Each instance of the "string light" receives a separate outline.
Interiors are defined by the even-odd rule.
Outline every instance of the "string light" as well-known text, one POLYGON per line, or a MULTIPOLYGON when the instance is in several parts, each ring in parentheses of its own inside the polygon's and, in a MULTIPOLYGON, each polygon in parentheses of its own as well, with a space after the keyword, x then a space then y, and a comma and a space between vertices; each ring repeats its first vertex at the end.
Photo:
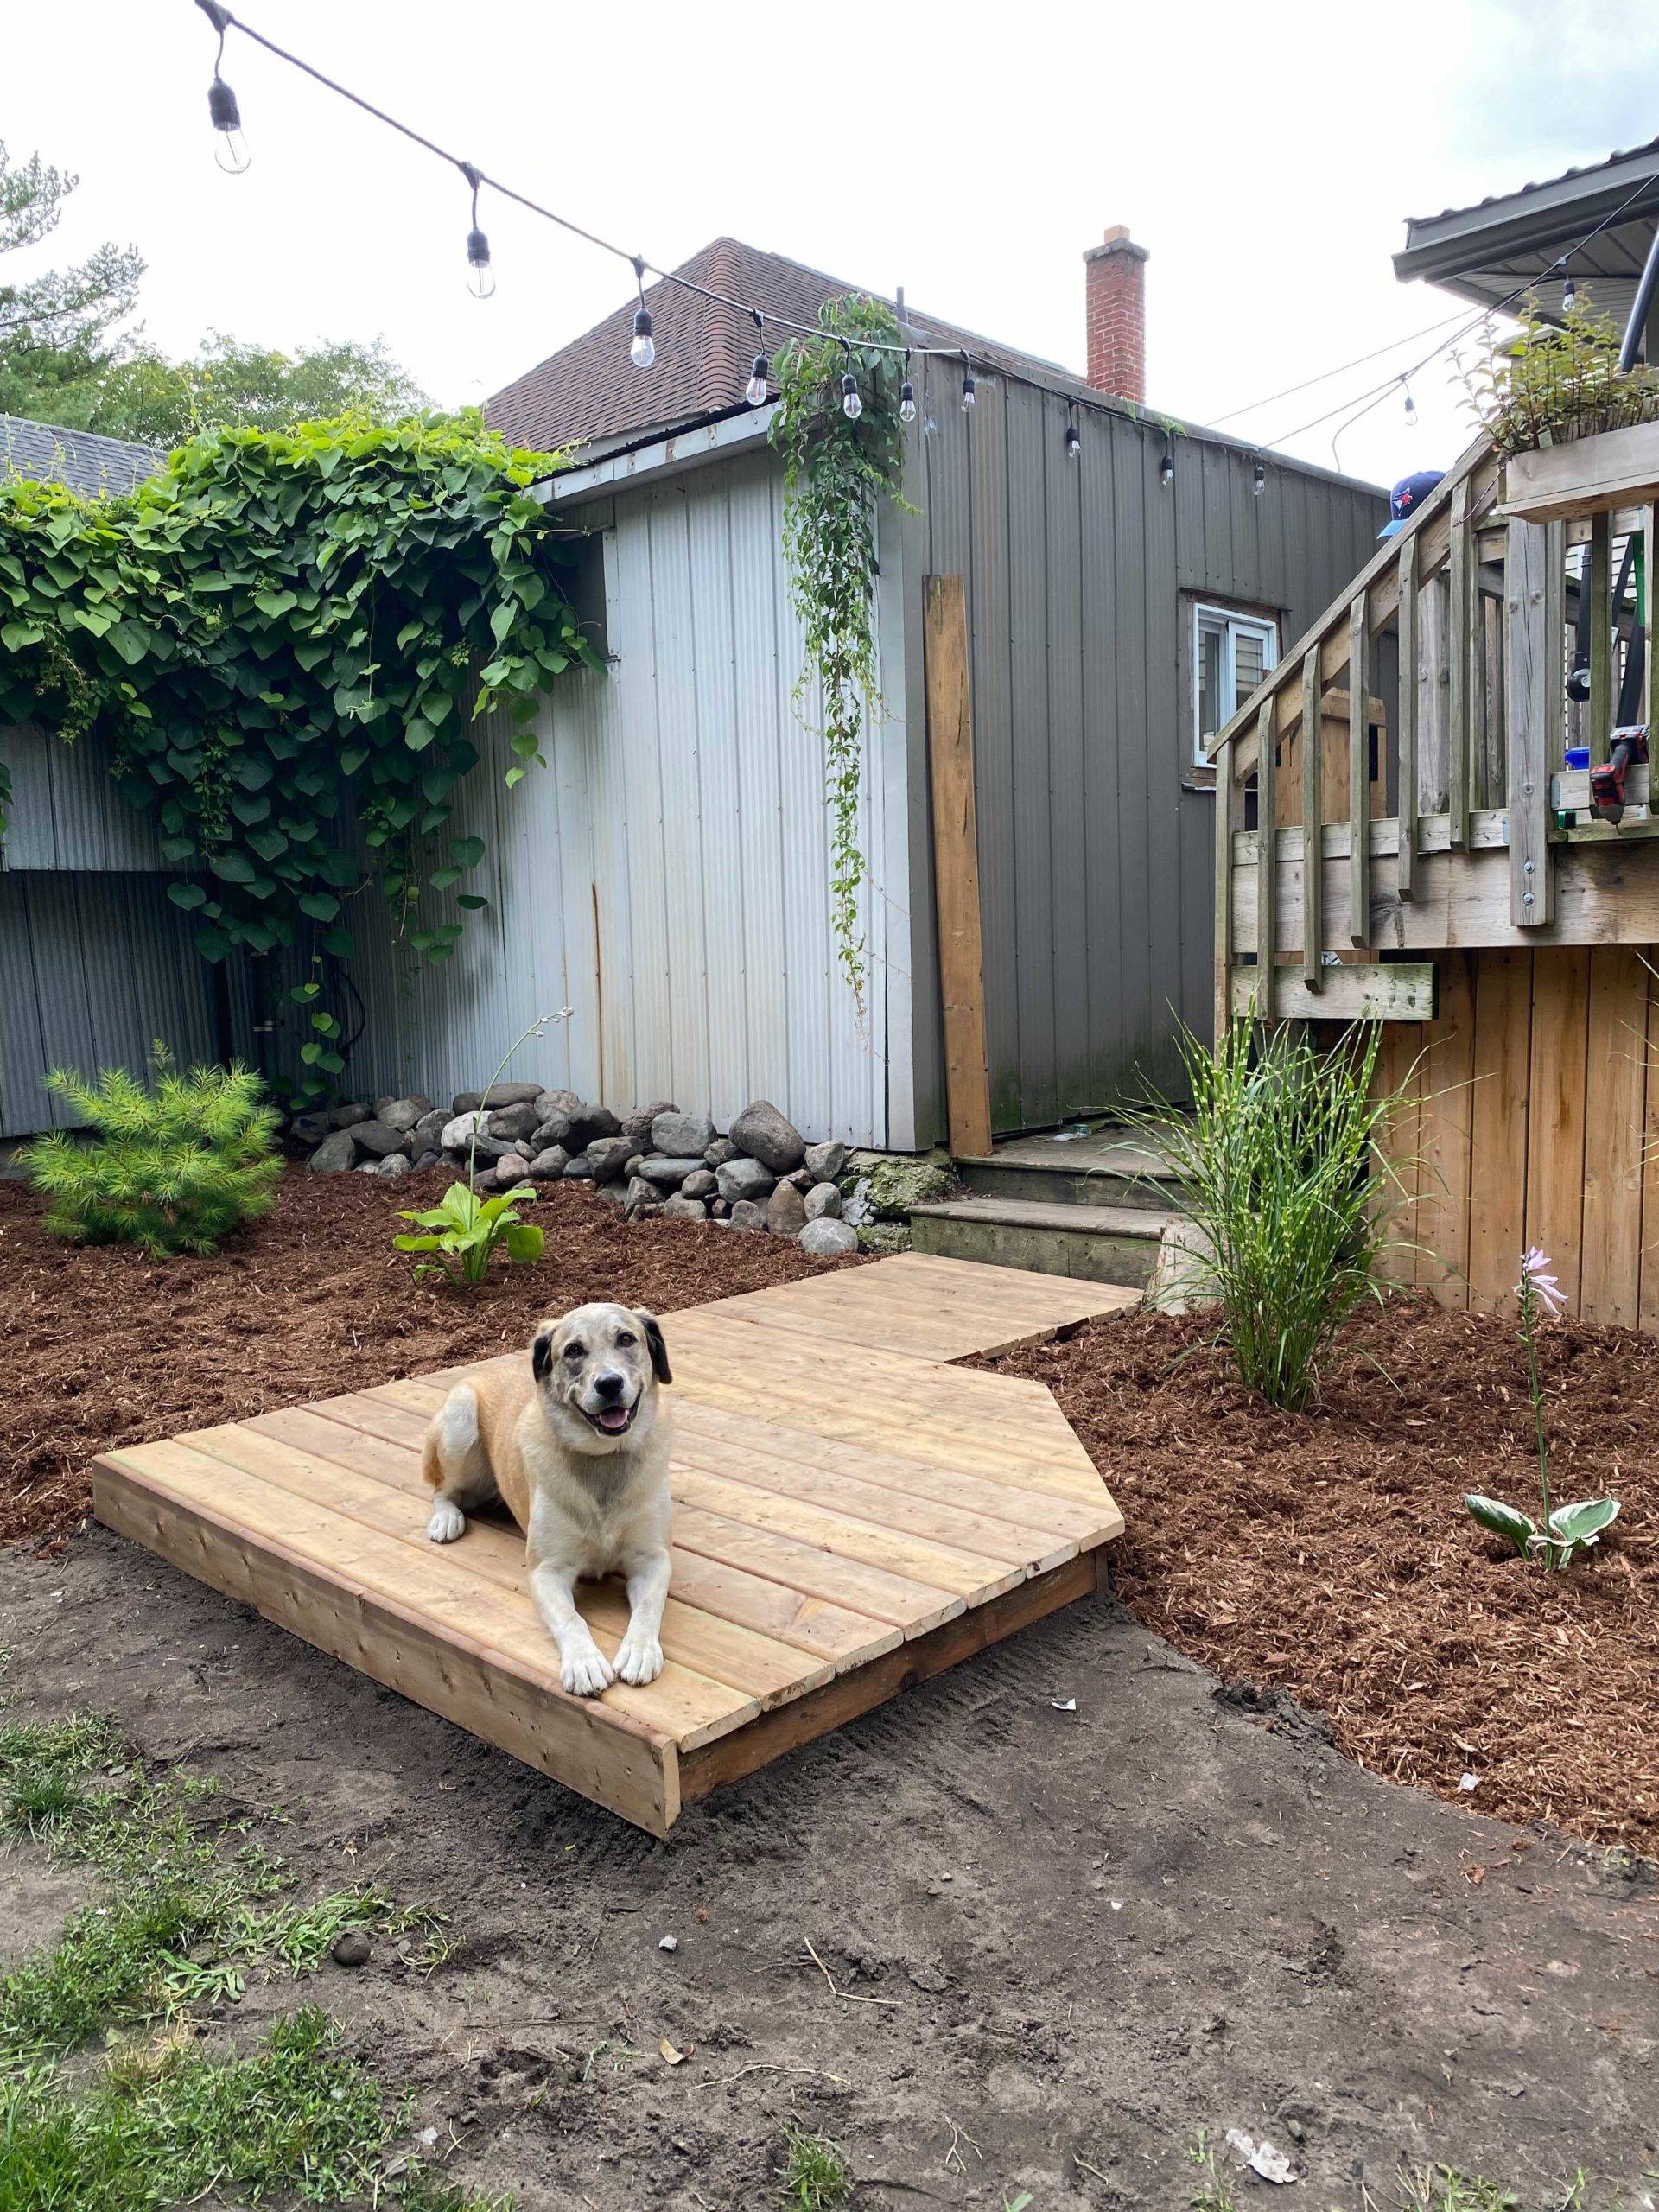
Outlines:
POLYGON ((1080 458, 1081 441, 1076 415, 1075 403, 1068 402, 1068 417, 1065 433, 1065 449, 1068 459, 1076 461, 1080 458))
POLYGON ((1576 303, 1576 282, 1570 270, 1566 276, 1563 285, 1561 307, 1563 315, 1571 313, 1576 303))
POLYGON ((1161 488, 1167 490, 1173 486, 1175 473, 1171 437, 1166 429, 1164 432, 1165 448, 1159 464, 1159 476, 1161 488))
POLYGON ((911 353, 907 346, 904 354, 904 375, 899 390, 899 418, 907 426, 915 421, 918 410, 914 387, 909 373, 911 353))
POLYGON ((214 155, 217 164, 226 175, 245 174, 251 162, 242 133, 239 109, 235 93, 220 74, 226 38, 232 19, 218 0, 197 0, 219 35, 208 99, 210 120, 220 140, 214 155))
POLYGON ((767 355, 763 352, 755 354, 752 362, 751 371, 745 390, 745 397, 750 407, 760 407, 766 401, 770 365, 767 355))
POLYGON ((965 410, 973 410, 976 401, 976 384, 971 365, 964 362, 961 390, 961 406, 965 410))
POLYGON ((1402 382, 1404 386, 1404 423, 1408 429, 1414 429, 1418 422, 1418 414, 1408 381, 1402 378, 1402 382))
POLYGON ((849 369, 842 375, 841 384, 842 412, 849 421, 857 421, 864 410, 855 374, 849 369))
POLYGON ((639 303, 633 318, 630 357, 635 366, 642 370, 651 368, 655 359, 652 317, 644 301, 644 278, 645 264, 642 257, 635 256, 633 259, 639 303))
POLYGON ((478 225, 478 199, 481 180, 479 171, 468 162, 460 166, 472 189, 472 222, 467 238, 467 256, 469 267, 468 287, 474 296, 481 302, 493 296, 496 287, 487 237, 478 225))
POLYGON ((1258 458, 1253 466, 1252 475, 1252 490, 1254 494, 1259 497, 1264 489, 1267 479, 1265 466, 1262 461, 1258 458))

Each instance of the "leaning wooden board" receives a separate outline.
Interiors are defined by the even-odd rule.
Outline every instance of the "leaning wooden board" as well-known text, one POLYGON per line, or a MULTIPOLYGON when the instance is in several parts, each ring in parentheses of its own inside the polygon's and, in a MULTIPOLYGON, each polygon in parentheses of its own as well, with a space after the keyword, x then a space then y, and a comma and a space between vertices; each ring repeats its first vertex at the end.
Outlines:
MULTIPOLYGON (((93 1468, 99 1518, 312 1643, 656 1834, 665 1834, 684 1803, 760 1766, 1095 1587, 1098 1548, 1122 1531, 1122 1515, 1048 1391, 1038 1383, 946 1363, 1041 1337, 1126 1302, 1112 1287, 906 1255, 666 1317, 674 1369, 674 1577, 663 1627, 664 1674, 645 1688, 616 1684, 596 1701, 568 1697, 524 1584, 521 1539, 505 1522, 474 1520, 462 1542, 439 1551, 426 1542, 419 1439, 459 1368, 109 1452, 93 1468)), ((602 1649, 613 1650, 626 1627, 626 1595, 611 1583, 582 1586, 581 1605, 602 1649)))

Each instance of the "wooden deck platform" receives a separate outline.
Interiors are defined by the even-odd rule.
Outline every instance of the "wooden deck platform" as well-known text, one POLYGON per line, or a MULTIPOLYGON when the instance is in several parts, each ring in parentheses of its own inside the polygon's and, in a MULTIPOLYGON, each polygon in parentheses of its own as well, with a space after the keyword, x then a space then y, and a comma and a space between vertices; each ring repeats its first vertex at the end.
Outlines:
MULTIPOLYGON (((946 1364, 973 1351, 1006 1349, 1137 1300, 1115 1287, 910 1254, 664 1316, 674 1372, 674 1579, 661 1633, 666 1663, 657 1682, 580 1700, 561 1690, 556 1654, 525 1590, 522 1537, 506 1522, 474 1521, 461 1542, 439 1550, 427 1542, 419 1440, 459 1368, 105 1454, 93 1468, 97 1517, 302 1637, 656 1834, 665 1834, 684 1803, 757 1768, 1096 1586, 1096 1551, 1123 1529, 1113 1499, 1046 1389, 1033 1382, 946 1364)), ((582 1586, 581 1605, 601 1648, 613 1651, 626 1622, 625 1594, 610 1582, 582 1586)))

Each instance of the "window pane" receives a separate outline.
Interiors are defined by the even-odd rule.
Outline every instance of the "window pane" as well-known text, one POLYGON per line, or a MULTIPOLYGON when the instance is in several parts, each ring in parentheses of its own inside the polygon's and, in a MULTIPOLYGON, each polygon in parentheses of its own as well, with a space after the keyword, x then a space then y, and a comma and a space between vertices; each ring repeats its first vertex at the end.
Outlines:
POLYGON ((1198 734, 1200 741, 1216 733, 1228 716, 1223 706, 1224 687, 1224 632, 1202 620, 1198 629, 1197 685, 1198 705, 1198 734))
POLYGON ((1233 710, 1244 702, 1260 684, 1264 673, 1264 639, 1260 632, 1235 627, 1236 691, 1233 710))

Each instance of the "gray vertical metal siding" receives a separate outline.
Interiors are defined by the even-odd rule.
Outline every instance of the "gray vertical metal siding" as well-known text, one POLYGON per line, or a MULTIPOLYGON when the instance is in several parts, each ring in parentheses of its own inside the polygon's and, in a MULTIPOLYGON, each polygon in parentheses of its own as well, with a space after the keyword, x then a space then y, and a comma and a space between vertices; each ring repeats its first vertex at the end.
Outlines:
POLYGON ((10 772, 13 798, 9 827, 0 845, 0 870, 161 871, 163 868, 155 817, 134 806, 110 781, 108 749, 90 738, 67 744, 27 725, 0 729, 0 762, 10 772))
MULTIPOLYGON (((1167 1088, 1179 1078, 1173 1042, 1175 1015, 1206 1034, 1211 1015, 1213 795, 1183 785, 1189 745, 1182 665, 1189 649, 1183 593, 1262 605, 1278 611, 1282 650, 1333 600, 1370 554, 1385 510, 1378 495, 1268 461, 1264 491, 1252 491, 1253 454, 1198 438, 1174 440, 1175 483, 1166 491, 1158 479, 1164 440, 1154 429, 1085 411, 1079 460, 1065 459, 1065 401, 982 376, 975 410, 964 415, 951 365, 927 364, 918 496, 925 510, 912 555, 931 572, 963 575, 969 610, 988 1032, 994 1123, 1000 1131, 1041 1125, 1123 1096, 1145 1077, 1167 1088)), ((932 1100, 924 1137, 943 1133, 939 1107, 932 1100)))

